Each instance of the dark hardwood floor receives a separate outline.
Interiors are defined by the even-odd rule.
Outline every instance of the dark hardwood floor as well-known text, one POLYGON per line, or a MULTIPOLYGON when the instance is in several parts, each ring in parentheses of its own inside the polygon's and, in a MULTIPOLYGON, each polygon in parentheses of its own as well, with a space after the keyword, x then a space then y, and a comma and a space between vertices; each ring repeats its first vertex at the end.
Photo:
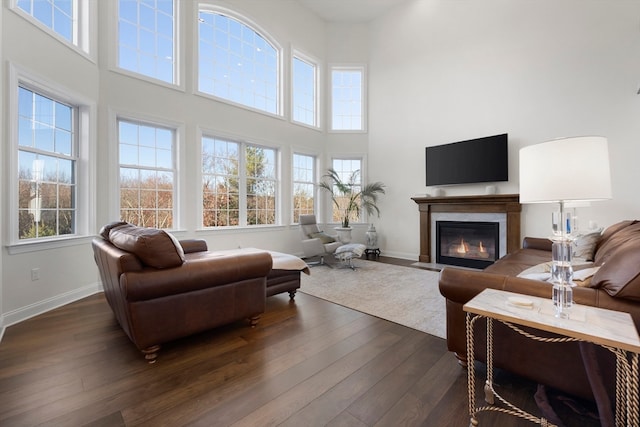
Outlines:
MULTIPOLYGON (((447 350, 445 340, 298 292, 294 303, 285 294, 268 298, 266 311, 256 329, 240 322, 164 345, 156 364, 148 365, 117 324, 102 294, 92 296, 7 328, 0 349, 0 426, 131 426, 135 425, 254 426, 374 426, 465 426, 469 423, 467 406, 466 373, 447 350)), ((539 412, 533 398, 536 385, 499 371, 496 381, 503 395, 528 411, 539 412)), ((480 414, 480 426, 517 426, 529 423, 498 413, 480 414)), ((596 426, 597 422, 565 410, 567 426, 596 426)), ((380 258, 384 262, 405 265, 409 262, 380 258)))

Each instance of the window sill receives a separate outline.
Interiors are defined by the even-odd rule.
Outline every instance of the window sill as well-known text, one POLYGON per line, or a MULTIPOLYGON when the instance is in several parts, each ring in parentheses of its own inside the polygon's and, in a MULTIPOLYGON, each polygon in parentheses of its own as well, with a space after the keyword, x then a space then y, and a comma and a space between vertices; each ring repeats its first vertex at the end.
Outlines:
POLYGON ((197 233, 228 234, 242 233, 263 232, 273 231, 286 229, 287 227, 283 225, 260 225, 258 226, 243 226, 221 227, 202 228, 197 230, 197 233))
POLYGON ((91 241, 94 236, 88 236, 76 236, 46 240, 12 243, 6 246, 9 254, 11 255, 27 253, 39 251, 55 249, 74 246, 83 245, 91 241))

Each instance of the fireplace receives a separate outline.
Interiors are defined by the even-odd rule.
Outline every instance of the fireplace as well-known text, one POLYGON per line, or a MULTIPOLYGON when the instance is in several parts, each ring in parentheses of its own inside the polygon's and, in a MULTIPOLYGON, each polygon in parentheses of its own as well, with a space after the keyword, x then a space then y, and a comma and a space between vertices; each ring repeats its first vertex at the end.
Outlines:
POLYGON ((436 262, 435 232, 436 228, 435 221, 440 220, 475 221, 498 221, 501 235, 499 257, 504 256, 517 250, 522 246, 520 226, 522 206, 519 202, 519 194, 494 194, 490 195, 454 196, 433 197, 429 196, 411 198, 418 206, 420 216, 419 225, 420 252, 418 258, 420 263, 432 263, 436 262))
POLYGON ((500 232, 499 222, 453 221, 436 221, 436 263, 483 269, 492 264, 499 258, 500 232))

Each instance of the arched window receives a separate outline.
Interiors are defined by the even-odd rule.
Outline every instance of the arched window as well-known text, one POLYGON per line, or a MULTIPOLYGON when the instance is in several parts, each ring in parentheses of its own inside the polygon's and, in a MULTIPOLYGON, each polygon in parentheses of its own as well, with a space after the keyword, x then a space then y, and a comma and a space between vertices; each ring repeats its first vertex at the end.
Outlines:
POLYGON ((267 37, 228 13, 212 9, 201 8, 199 12, 198 25, 198 91, 216 97, 258 110, 277 115, 281 114, 279 89, 280 75, 280 51, 267 37))

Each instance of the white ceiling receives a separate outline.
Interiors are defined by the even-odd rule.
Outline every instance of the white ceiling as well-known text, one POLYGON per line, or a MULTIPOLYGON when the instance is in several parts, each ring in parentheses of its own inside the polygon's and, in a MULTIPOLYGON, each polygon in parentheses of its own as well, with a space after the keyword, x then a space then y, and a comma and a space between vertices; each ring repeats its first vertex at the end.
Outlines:
POLYGON ((381 15, 390 8, 402 3, 407 0, 296 0, 311 10, 325 20, 331 22, 351 23, 366 22, 370 21, 381 15))

